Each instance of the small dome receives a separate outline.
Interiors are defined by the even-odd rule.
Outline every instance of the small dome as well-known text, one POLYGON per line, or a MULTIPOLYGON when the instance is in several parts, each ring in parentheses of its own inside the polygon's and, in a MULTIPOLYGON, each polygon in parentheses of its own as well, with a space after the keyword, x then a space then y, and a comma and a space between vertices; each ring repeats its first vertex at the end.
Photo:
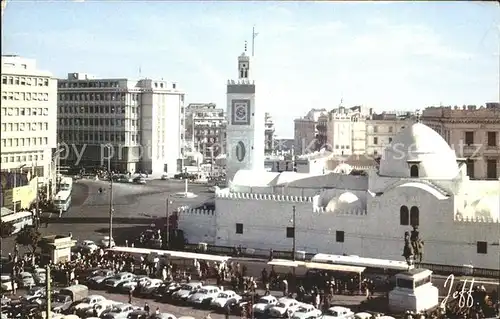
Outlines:
POLYGON ((455 153, 441 136, 436 131, 425 125, 420 123, 416 123, 404 129, 404 130, 394 137, 393 141, 386 148, 380 163, 379 175, 383 176, 404 178, 405 177, 410 177, 410 165, 407 161, 414 161, 418 169, 418 177, 450 180, 459 176, 459 170, 456 158, 455 153))
POLYGON ((355 206, 358 201, 359 203, 359 197, 354 194, 350 192, 345 192, 340 195, 340 196, 332 198, 328 203, 327 207, 326 205, 326 210, 330 212, 341 211, 346 210, 355 206))
POLYGON ((340 163, 342 164, 337 165, 333 171, 333 173, 341 174, 345 174, 346 175, 350 174, 353 169, 352 168, 349 164, 344 163, 340 163))

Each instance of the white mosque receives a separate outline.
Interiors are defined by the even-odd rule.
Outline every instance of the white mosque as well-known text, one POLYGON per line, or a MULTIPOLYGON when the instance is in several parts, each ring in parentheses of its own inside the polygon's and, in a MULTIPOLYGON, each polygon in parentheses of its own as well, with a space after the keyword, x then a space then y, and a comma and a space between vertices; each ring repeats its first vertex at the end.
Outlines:
POLYGON ((190 243, 203 242, 216 245, 291 251, 293 243, 293 228, 295 224, 296 250, 311 253, 345 254, 399 260, 405 260, 402 256, 404 232, 412 230, 410 225, 418 225, 421 237, 425 244, 424 263, 461 266, 472 265, 477 268, 498 269, 500 249, 500 181, 469 181, 464 160, 456 158, 455 153, 437 132, 419 122, 403 130, 386 149, 378 168, 367 172, 366 176, 350 175, 351 170, 347 165, 333 173, 321 175, 289 172, 277 173, 264 171, 264 112, 256 103, 254 82, 250 80, 250 57, 243 53, 238 59, 238 80, 229 80, 227 87, 228 128, 227 133, 227 172, 229 187, 216 190, 215 211, 188 209, 180 212, 179 225, 190 243))

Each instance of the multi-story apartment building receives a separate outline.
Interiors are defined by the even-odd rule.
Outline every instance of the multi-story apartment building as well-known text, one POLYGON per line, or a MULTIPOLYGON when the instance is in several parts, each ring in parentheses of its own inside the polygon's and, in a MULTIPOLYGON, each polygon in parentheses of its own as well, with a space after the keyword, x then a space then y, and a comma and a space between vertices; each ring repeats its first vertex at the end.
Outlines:
MULTIPOLYGON (((317 151, 320 144, 317 139, 318 134, 320 133, 318 129, 318 121, 321 116, 327 115, 327 110, 323 108, 324 109, 316 109, 312 108, 304 117, 300 118, 294 120, 294 148, 296 154, 305 154, 317 151)), ((324 125, 320 125, 321 132, 325 131, 324 125)), ((324 119, 321 123, 324 124, 324 119)))
POLYGON ((338 108, 331 110, 328 114, 326 141, 330 151, 336 156, 347 156, 353 154, 364 154, 366 149, 366 124, 365 120, 371 111, 361 106, 356 106, 349 108, 339 106, 338 108))
POLYGON ((416 122, 417 119, 415 113, 400 111, 398 112, 384 112, 380 114, 371 114, 366 120, 366 154, 374 157, 381 156, 385 148, 391 143, 394 136, 406 127, 416 122))
POLYGON ((187 149, 201 153, 205 161, 211 160, 224 152, 225 146, 225 110, 221 108, 217 108, 215 103, 191 103, 186 107, 185 118, 185 138, 187 149))
POLYGON ((97 79, 82 73, 69 73, 67 79, 60 79, 58 85, 58 140, 65 150, 60 157, 62 164, 72 167, 87 167, 106 166, 110 156, 111 170, 125 172, 144 172, 156 174, 167 173, 171 175, 180 171, 182 163, 181 123, 184 98, 184 93, 178 88, 177 83, 160 80, 142 79, 138 81, 123 78, 107 79, 97 79))
POLYGON ((17 56, 2 56, 2 84, 1 89, 2 93, 1 112, 1 171, 11 171, 21 170, 33 172, 37 176, 51 177, 52 153, 56 146, 57 114, 57 85, 56 81, 49 72, 41 71, 36 68, 36 60, 27 59, 17 56))
POLYGON ((265 155, 270 155, 274 153, 275 151, 275 127, 274 122, 270 114, 266 112, 265 115, 265 155))
POLYGON ((478 107, 473 105, 458 107, 429 107, 424 110, 421 118, 422 122, 432 128, 441 135, 456 152, 457 157, 467 159, 467 164, 468 176, 472 179, 498 179, 500 175, 500 103, 496 102, 494 103, 486 103, 486 106, 478 107))

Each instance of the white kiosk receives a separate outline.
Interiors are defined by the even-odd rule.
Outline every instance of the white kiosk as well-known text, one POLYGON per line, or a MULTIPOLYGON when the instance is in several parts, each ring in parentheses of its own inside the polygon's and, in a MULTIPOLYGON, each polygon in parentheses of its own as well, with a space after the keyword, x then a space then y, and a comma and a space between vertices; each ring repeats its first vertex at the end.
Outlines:
POLYGON ((415 268, 396 275, 396 286, 389 294, 389 307, 391 312, 401 312, 410 311, 417 313, 431 309, 439 305, 439 295, 438 288, 432 285, 431 279, 432 271, 420 268, 415 268))

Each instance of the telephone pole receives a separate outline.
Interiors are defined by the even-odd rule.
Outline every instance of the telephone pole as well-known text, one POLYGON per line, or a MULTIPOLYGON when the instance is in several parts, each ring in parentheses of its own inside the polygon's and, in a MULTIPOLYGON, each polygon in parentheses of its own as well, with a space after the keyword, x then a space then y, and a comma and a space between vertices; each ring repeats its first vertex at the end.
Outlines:
POLYGON ((296 259, 296 207, 294 204, 293 209, 293 213, 292 220, 293 226, 292 224, 293 230, 293 245, 292 249, 293 257, 292 257, 294 262, 296 259))
POLYGON ((51 319, 51 269, 49 265, 47 265, 46 268, 46 298, 47 302, 46 309, 46 314, 45 318, 47 319, 51 319))

